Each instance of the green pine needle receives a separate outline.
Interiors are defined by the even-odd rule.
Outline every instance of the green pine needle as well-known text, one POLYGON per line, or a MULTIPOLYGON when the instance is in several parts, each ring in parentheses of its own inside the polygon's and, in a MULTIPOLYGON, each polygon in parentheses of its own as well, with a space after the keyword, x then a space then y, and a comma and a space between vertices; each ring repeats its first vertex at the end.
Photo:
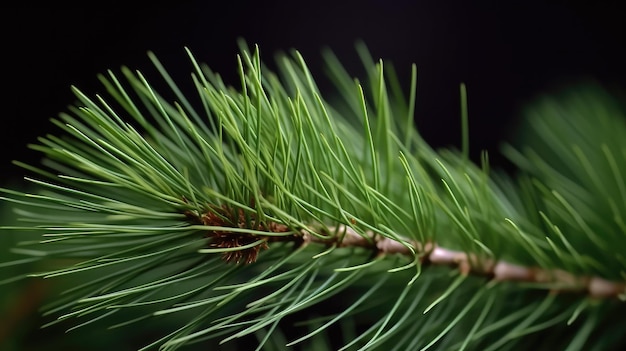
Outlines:
POLYGON ((25 236, 25 242, 12 251, 27 257, 0 264, 0 269, 40 261, 45 269, 28 274, 32 279, 71 279, 72 283, 46 307, 47 326, 62 324, 73 332, 106 326, 115 334, 131 328, 143 333, 168 318, 162 329, 138 348, 174 350, 184 346, 234 344, 250 349, 327 348, 346 350, 509 349, 536 347, 575 350, 593 346, 600 349, 625 341, 617 322, 624 309, 626 207, 626 147, 623 108, 598 89, 576 90, 574 95, 547 99, 528 108, 530 130, 518 144, 505 146, 504 153, 520 167, 519 175, 511 176, 490 169, 485 153, 480 166, 470 162, 467 89, 461 84, 462 150, 433 150, 413 127, 417 70, 413 65, 409 93, 405 95, 390 63, 374 60, 361 42, 356 47, 368 75, 363 82, 350 76, 331 52, 324 51, 330 77, 343 101, 331 102, 322 94, 299 52, 278 55, 279 72, 270 72, 262 62, 258 46, 251 50, 242 42, 237 62, 241 86, 229 86, 188 51, 197 96, 186 96, 153 53, 148 54, 158 73, 154 77, 126 68, 99 76, 108 94, 92 96, 73 88, 79 102, 53 121, 59 130, 30 146, 46 156, 40 166, 15 162, 25 169, 35 192, 1 189, 20 222, 8 221, 3 230, 25 236), (151 80, 161 79, 170 92, 158 92, 151 80))

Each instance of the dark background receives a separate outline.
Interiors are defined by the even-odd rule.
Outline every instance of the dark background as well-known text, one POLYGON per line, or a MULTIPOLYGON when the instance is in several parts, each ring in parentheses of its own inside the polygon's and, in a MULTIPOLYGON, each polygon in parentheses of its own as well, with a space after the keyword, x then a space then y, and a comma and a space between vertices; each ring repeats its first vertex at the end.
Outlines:
POLYGON ((27 150, 26 145, 45 133, 56 130, 48 121, 75 100, 69 88, 72 83, 89 95, 103 91, 95 75, 109 69, 118 70, 121 64, 154 75, 145 51, 152 49, 177 79, 187 80, 191 69, 183 47, 188 45, 199 60, 207 63, 233 84, 238 84, 236 72, 237 37, 259 46, 267 62, 277 50, 299 49, 324 89, 328 89, 319 52, 325 47, 331 47, 354 75, 362 74, 353 43, 362 38, 375 57, 390 61, 408 85, 411 63, 416 63, 419 71, 416 122, 425 138, 436 146, 458 146, 460 141, 459 84, 465 82, 468 88, 472 154, 476 156, 481 149, 489 150, 494 163, 502 162, 497 155, 498 144, 512 133, 521 107, 534 97, 580 81, 595 80, 612 89, 622 89, 626 81, 625 20, 617 2, 526 1, 517 5, 495 1, 430 1, 366 0, 350 2, 336 0, 311 2, 205 1, 155 2, 144 6, 130 3, 94 2, 82 7, 38 7, 27 5, 2 9, 3 74, 1 158, 2 180, 14 179, 24 173, 10 161, 37 162, 38 154, 27 150))

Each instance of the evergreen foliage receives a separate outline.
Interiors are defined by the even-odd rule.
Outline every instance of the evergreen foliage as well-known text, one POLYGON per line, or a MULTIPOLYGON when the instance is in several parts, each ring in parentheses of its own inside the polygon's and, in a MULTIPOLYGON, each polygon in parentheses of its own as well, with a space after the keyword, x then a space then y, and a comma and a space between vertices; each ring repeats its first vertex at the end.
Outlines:
POLYGON ((465 134, 461 150, 435 150, 425 142, 413 125, 417 72, 413 66, 410 91, 406 93, 386 62, 372 60, 364 46, 357 46, 368 77, 362 82, 351 77, 332 53, 324 52, 340 102, 322 96, 302 57, 296 51, 278 56, 276 74, 263 65, 258 50, 243 46, 238 59, 240 87, 227 86, 219 76, 189 54, 197 96, 185 96, 153 54, 149 56, 171 92, 156 92, 148 77, 126 68, 99 77, 108 95, 91 97, 74 88, 79 102, 53 121, 62 132, 42 137, 34 148, 46 156, 40 166, 22 164, 36 192, 3 189, 4 201, 11 202, 19 222, 2 230, 38 237, 18 245, 11 252, 26 256, 3 264, 3 268, 42 260, 46 269, 26 276, 68 280, 72 284, 44 308, 51 326, 71 320, 73 334, 88 328, 155 330, 139 347, 169 350, 217 345, 264 350, 302 349, 375 350, 500 350, 513 349, 606 350, 626 343, 623 331, 626 229, 622 214, 626 213, 626 147, 623 108, 597 86, 537 102, 528 109, 529 133, 503 151, 520 169, 516 176, 490 169, 486 153, 478 166, 469 159, 466 111, 462 118, 465 134))

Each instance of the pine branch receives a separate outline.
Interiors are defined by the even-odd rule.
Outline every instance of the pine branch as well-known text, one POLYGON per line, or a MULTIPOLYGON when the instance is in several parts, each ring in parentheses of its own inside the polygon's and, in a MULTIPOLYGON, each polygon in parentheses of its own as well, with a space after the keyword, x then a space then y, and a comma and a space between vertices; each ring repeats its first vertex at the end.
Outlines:
POLYGON ((3 229, 41 234, 41 240, 16 247, 13 252, 44 261, 49 268, 30 277, 71 278, 74 283, 47 308, 50 326, 76 319, 75 330, 111 320, 110 327, 122 329, 166 319, 175 325, 140 347, 170 350, 212 340, 248 345, 253 336, 258 349, 282 349, 284 345, 366 350, 463 349, 499 350, 541 343, 550 348, 575 350, 624 343, 618 323, 623 307, 626 261, 621 253, 626 239, 622 214, 626 212, 626 195, 622 173, 626 166, 622 108, 595 93, 535 105, 528 120, 535 129, 520 146, 506 146, 505 153, 521 168, 515 178, 490 169, 486 153, 480 166, 468 159, 467 112, 463 112, 463 150, 433 150, 413 127, 417 70, 413 66, 410 96, 403 96, 393 70, 372 59, 363 44, 356 46, 369 77, 364 83, 350 77, 331 52, 324 53, 332 79, 343 102, 327 102, 298 52, 278 57, 279 76, 262 65, 258 49, 253 53, 243 44, 238 60, 241 88, 227 86, 218 75, 196 61, 189 51, 197 97, 185 96, 153 54, 148 54, 176 101, 167 101, 141 73, 122 68, 125 84, 112 71, 100 78, 109 96, 91 98, 74 88, 79 103, 54 121, 63 136, 48 135, 32 147, 47 156, 40 167, 18 163, 31 174, 27 179, 42 191, 31 193, 2 189, 21 221, 3 229), (344 338, 332 339, 335 328, 343 329, 344 338), (292 328, 293 317, 304 321, 292 328))
POLYGON ((290 231, 288 227, 280 223, 270 222, 265 224, 257 223, 256 218, 247 218, 241 209, 236 218, 232 218, 233 210, 224 207, 200 214, 195 214, 188 211, 184 214, 194 222, 210 227, 219 227, 224 228, 219 230, 208 230, 206 236, 210 238, 209 249, 201 252, 210 252, 214 250, 222 253, 223 261, 228 262, 251 264, 255 262, 260 251, 269 248, 268 242, 292 242, 297 245, 320 244, 336 247, 362 247, 371 250, 373 256, 398 254, 412 256, 417 252, 422 266, 431 264, 455 267, 464 275, 473 274, 486 276, 496 282, 519 281, 551 285, 553 291, 561 291, 585 293, 592 298, 618 298, 626 289, 624 282, 612 282, 597 276, 580 276, 558 269, 547 270, 535 267, 526 267, 504 261, 497 261, 486 259, 464 252, 447 249, 430 242, 425 243, 400 241, 377 235, 371 231, 360 234, 350 227, 344 225, 326 228, 308 228, 297 233, 290 231), (237 228, 253 228, 260 231, 254 235, 249 232, 239 233, 225 229, 230 227, 237 228), (290 233, 290 235, 270 236, 261 233, 290 233), (310 234, 310 232, 321 232, 326 236, 322 238, 310 234), (219 248, 230 248, 238 250, 224 252, 219 248))

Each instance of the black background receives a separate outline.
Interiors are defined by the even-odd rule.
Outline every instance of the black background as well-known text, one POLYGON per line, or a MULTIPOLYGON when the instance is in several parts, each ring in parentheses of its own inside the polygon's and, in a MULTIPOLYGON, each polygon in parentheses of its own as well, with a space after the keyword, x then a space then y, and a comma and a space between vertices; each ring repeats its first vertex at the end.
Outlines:
POLYGON ((199 60, 207 63, 230 83, 237 85, 236 70, 237 39, 242 38, 251 44, 259 44, 266 62, 279 50, 299 49, 325 89, 320 51, 325 47, 332 49, 354 75, 362 74, 353 43, 362 38, 374 57, 390 61, 408 85, 411 63, 416 63, 419 71, 416 122, 425 138, 436 146, 458 146, 460 141, 459 84, 463 82, 468 86, 471 141, 474 156, 481 149, 489 149, 496 164, 498 144, 513 132, 520 108, 535 96, 579 81, 596 80, 612 89, 622 89, 626 81, 624 13, 615 2, 524 1, 517 5, 507 1, 401 1, 365 0, 353 2, 335 0, 311 2, 207 1, 153 2, 142 7, 134 3, 90 2, 84 7, 38 7, 27 5, 4 8, 1 16, 3 69, 1 161, 2 180, 18 178, 24 171, 10 163, 14 159, 37 163, 38 154, 27 149, 25 144, 35 142, 37 137, 56 130, 48 121, 75 100, 68 87, 75 85, 89 95, 103 91, 95 75, 110 69, 117 71, 122 64, 154 75, 145 51, 153 50, 177 80, 187 80, 191 69, 183 47, 188 46, 199 60))

